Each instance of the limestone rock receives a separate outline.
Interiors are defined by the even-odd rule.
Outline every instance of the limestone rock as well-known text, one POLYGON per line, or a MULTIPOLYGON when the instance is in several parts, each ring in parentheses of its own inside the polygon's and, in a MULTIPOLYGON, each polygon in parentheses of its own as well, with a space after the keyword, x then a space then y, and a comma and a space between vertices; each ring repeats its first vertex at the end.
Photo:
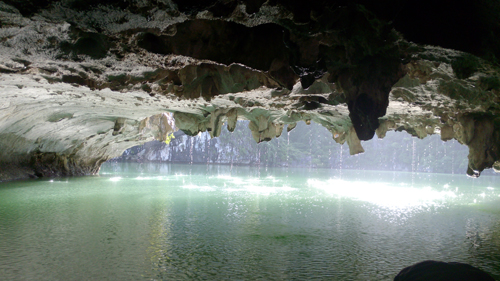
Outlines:
POLYGON ((500 161, 496 161, 493 165, 493 168, 495 172, 500 173, 500 161))
POLYGON ((365 152, 364 151, 363 146, 362 148, 361 143, 354 128, 352 127, 349 131, 347 135, 347 143, 349 147, 350 155, 355 155, 361 153, 365 152))
POLYGON ((441 138, 443 141, 447 141, 453 139, 454 139, 454 134, 453 127, 452 127, 448 125, 443 125, 445 126, 441 127, 441 138))
POLYGON ((500 138, 499 133, 492 120, 485 118, 475 120, 474 125, 474 132, 469 144, 469 153, 468 157, 469 161, 467 175, 473 177, 478 177, 483 170, 487 167, 492 167, 500 155, 500 144, 498 141, 500 138))
MULTIPOLYGON (((178 129, 191 136, 207 131, 216 138, 225 122, 231 132, 238 119, 249 120, 254 140, 260 142, 280 136, 285 125, 289 131, 300 121, 317 123, 329 130, 337 144, 347 142, 353 155, 363 151, 360 141, 383 136, 389 130, 405 131, 420 139, 439 132, 444 140, 454 138, 470 148, 468 175, 477 175, 484 169, 498 166, 499 154, 500 73, 495 58, 500 56, 497 30, 486 24, 473 33, 463 38, 445 38, 446 34, 427 38, 421 34, 437 32, 416 25, 417 7, 401 9, 396 19, 390 9, 382 9, 371 1, 310 1, 297 4, 289 1, 176 1, 119 1, 103 2, 74 0, 32 1, 0 1, 0 152, 0 180, 27 177, 90 174, 96 173, 101 163, 120 154, 126 148, 154 139, 165 141, 168 135, 178 129), (442 43, 450 49, 437 46, 442 43), (444 38, 440 43, 434 38, 444 38)), ((497 9, 496 4, 479 1, 470 5, 484 5, 476 11, 497 9)), ((477 14, 478 22, 496 21, 496 17, 486 14, 477 14)), ((462 26, 463 19, 448 19, 447 23, 462 26)), ((441 14, 435 14, 433 20, 442 22, 441 14)), ((432 2, 435 9, 448 7, 432 2)))

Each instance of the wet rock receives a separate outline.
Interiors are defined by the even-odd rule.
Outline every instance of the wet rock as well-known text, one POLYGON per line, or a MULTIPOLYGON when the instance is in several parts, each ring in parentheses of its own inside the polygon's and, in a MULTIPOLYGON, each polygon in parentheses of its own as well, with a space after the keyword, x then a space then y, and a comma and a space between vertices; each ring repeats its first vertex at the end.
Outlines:
POLYGON ((473 177, 478 177, 483 170, 488 167, 492 167, 500 155, 500 134, 497 127, 495 127, 495 123, 489 117, 482 116, 474 119, 474 134, 468 144, 469 150, 468 161, 468 168, 467 175, 473 177))
POLYGON ((496 173, 500 173, 500 161, 496 161, 493 165, 493 167, 492 167, 496 173))
POLYGON ((42 152, 38 151, 31 154, 29 161, 29 165, 33 170, 35 177, 55 177, 79 175, 91 175, 96 173, 99 171, 101 164, 105 162, 107 158, 96 159, 90 163, 78 163, 75 159, 68 155, 49 152, 42 152))
POLYGON ((446 141, 453 139, 454 139, 454 132, 453 127, 448 125, 443 125, 445 126, 441 127, 441 140, 446 141))
POLYGON ((459 117, 458 122, 453 125, 453 129, 456 140, 465 145, 469 144, 473 138, 475 129, 474 128, 474 120, 472 117, 464 115, 459 117))
POLYGON ((115 135, 120 134, 125 125, 125 118, 117 118, 115 122, 114 128, 113 129, 113 133, 111 134, 115 135))
POLYGON ((354 127, 351 127, 347 134, 347 143, 349 147, 350 155, 357 155, 355 154, 363 153, 364 151, 363 146, 362 148, 360 140, 357 136, 356 129, 355 131, 354 127))
POLYGON ((387 131, 392 130, 395 128, 395 124, 394 121, 390 120, 381 120, 381 122, 379 126, 376 131, 378 138, 384 138, 387 132, 387 131))
POLYGON ((205 117, 196 115, 194 114, 190 114, 182 112, 175 112, 174 117, 176 126, 186 134, 190 136, 194 136, 201 132, 206 131, 206 123, 207 121, 205 117))
POLYGON ((258 115, 254 120, 250 121, 249 125, 249 129, 251 130, 254 140, 258 143, 265 141, 269 141, 274 138, 280 136, 284 127, 283 124, 276 124, 268 118, 263 115, 258 115))
POLYGON ((148 117, 141 121, 138 128, 140 133, 144 135, 152 135, 154 139, 159 141, 164 142, 168 139, 168 135, 174 133, 176 130, 174 122, 172 116, 166 113, 162 113, 148 117))
POLYGON ((227 121, 227 127, 228 131, 233 132, 236 126, 237 122, 237 118, 238 118, 237 114, 237 110, 233 109, 231 109, 226 113, 227 121))

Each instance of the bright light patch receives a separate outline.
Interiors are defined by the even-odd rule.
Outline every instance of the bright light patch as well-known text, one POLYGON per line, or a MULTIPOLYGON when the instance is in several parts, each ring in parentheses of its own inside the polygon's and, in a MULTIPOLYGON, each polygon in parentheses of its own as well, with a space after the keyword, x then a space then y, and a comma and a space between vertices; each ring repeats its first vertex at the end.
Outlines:
POLYGON ((271 176, 267 176, 266 179, 272 181, 274 183, 280 181, 275 178, 276 177, 271 176))
POLYGON ((232 183, 237 185, 241 185, 245 183, 244 182, 241 178, 232 178, 232 183))
POLYGON ((242 179, 237 177, 233 177, 229 175, 219 175, 215 177, 218 179, 222 179, 227 181, 228 182, 233 183, 231 184, 241 185, 245 183, 242 179))
POLYGON ((264 195, 268 195, 271 193, 272 193, 276 192, 275 188, 267 186, 259 186, 251 184, 250 183, 247 187, 246 185, 246 191, 253 192, 251 193, 256 193, 264 195))
POLYGON ((122 179, 121 177, 114 177, 110 178, 110 181, 116 182, 122 179))
POLYGON ((261 181, 259 178, 250 178, 246 180, 249 182, 252 183, 257 183, 261 181))
POLYGON ((447 199, 456 197, 456 194, 450 191, 434 191, 429 186, 421 189, 409 187, 396 186, 381 182, 377 183, 365 182, 352 182, 341 180, 333 180, 322 181, 311 179, 308 182, 309 186, 321 189, 330 194, 353 199, 372 203, 382 207, 393 208, 401 208, 436 205, 447 199))
POLYGON ((278 188, 282 191, 291 191, 295 190, 295 189, 289 186, 284 185, 280 188, 278 188))
POLYGON ((183 185, 182 188, 189 189, 196 189, 204 191, 209 191, 213 190, 213 188, 209 186, 201 186, 190 184, 186 184, 188 185, 183 185))
POLYGON ((287 192, 295 190, 294 188, 284 185, 280 187, 276 187, 263 185, 257 185, 249 184, 245 186, 245 190, 248 192, 255 193, 263 195, 268 195, 272 193, 281 192, 287 192))
POLYGON ((141 180, 139 181, 150 180, 167 180, 166 178, 161 176, 151 177, 143 177, 139 176, 134 179, 136 180, 141 180))

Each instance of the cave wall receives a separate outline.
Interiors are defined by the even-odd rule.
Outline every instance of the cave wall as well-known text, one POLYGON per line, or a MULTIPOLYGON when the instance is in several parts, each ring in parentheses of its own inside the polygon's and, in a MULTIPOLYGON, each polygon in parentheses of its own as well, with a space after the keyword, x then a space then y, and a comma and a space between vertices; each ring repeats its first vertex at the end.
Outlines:
POLYGON ((347 142, 351 154, 364 152, 361 141, 384 136, 387 130, 405 131, 418 138, 440 133, 443 140, 456 139, 470 148, 468 175, 477 177, 483 169, 500 166, 499 106, 500 84, 498 63, 500 31, 493 12, 498 10, 499 4, 485 0, 466 5, 456 4, 446 16, 448 25, 440 26, 446 1, 433 2, 433 9, 424 23, 414 20, 418 13, 409 2, 387 1, 388 10, 367 1, 307 1, 296 3, 278 0, 226 1, 134 1, 33 0, 29 1, 6 0, 0 3, 0 180, 30 177, 95 174, 103 162, 122 153, 125 149, 152 139, 165 140, 168 135, 179 129, 191 136, 207 130, 212 138, 218 136, 223 122, 231 132, 238 119, 248 120, 255 142, 267 141, 280 136, 286 124, 291 130, 298 121, 316 122, 329 130, 337 144, 347 142), (481 32, 473 33, 459 15, 466 15, 481 32), (458 31, 471 37, 453 35, 458 31))

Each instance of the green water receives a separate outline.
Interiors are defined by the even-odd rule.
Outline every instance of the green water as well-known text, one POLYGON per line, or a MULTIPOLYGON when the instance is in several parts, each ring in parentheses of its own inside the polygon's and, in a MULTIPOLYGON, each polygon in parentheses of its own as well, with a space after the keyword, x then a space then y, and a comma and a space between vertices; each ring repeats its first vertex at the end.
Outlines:
POLYGON ((335 280, 391 280, 403 267, 428 259, 465 262, 481 268, 500 280, 500 186, 498 177, 467 178, 463 175, 417 174, 384 172, 261 168, 195 165, 125 164, 106 164, 102 167, 100 176, 0 183, 0 280, 301 280, 312 279, 335 280))

